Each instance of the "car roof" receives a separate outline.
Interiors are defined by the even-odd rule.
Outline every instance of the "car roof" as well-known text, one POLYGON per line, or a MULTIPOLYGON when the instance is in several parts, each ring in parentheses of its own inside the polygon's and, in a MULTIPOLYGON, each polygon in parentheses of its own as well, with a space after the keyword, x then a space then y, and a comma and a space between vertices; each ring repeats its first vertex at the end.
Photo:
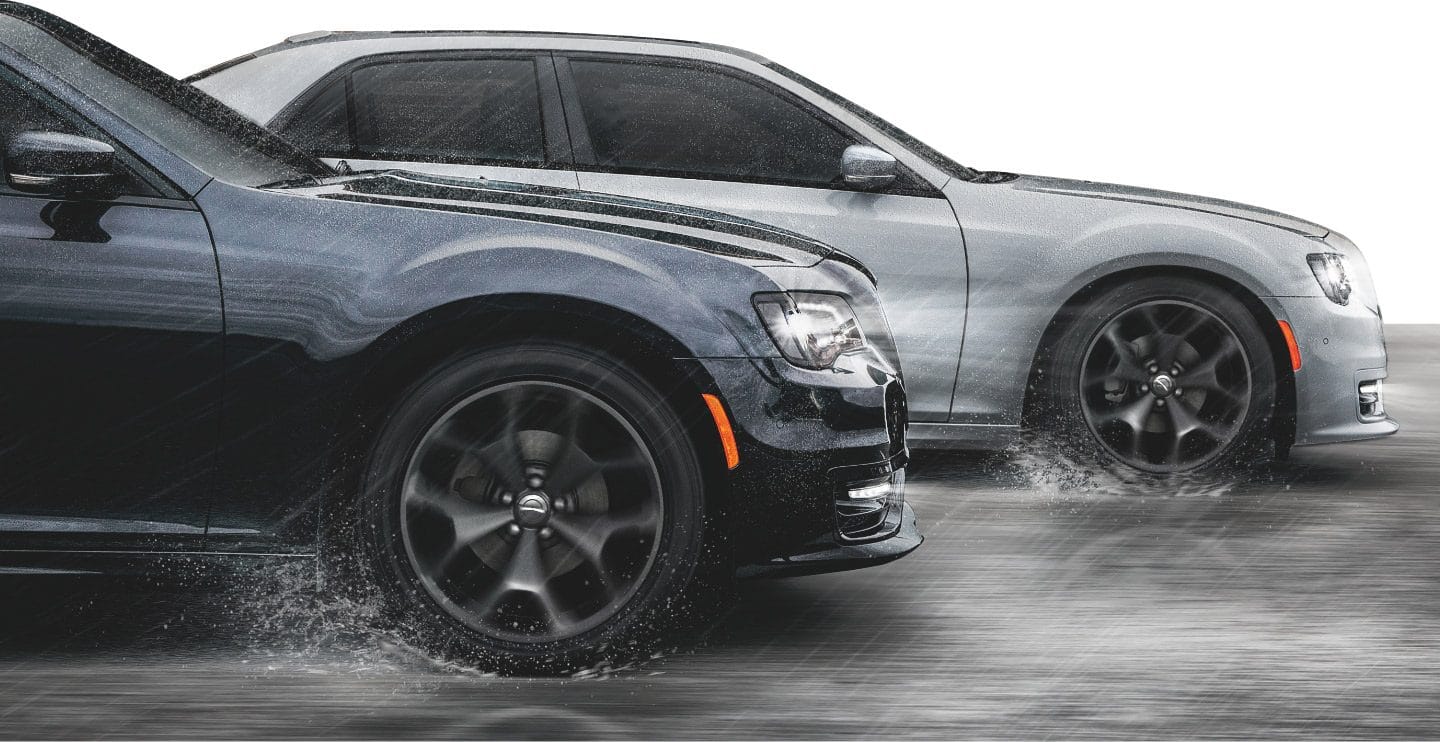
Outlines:
POLYGON ((462 38, 508 38, 557 41, 570 40, 626 42, 641 44, 655 44, 700 49, 734 55, 762 64, 770 64, 769 60, 757 54, 733 47, 694 41, 651 37, 605 34, 511 30, 425 30, 403 31, 330 31, 320 30, 294 35, 281 42, 218 64, 185 78, 184 82, 193 83, 232 67, 265 55, 306 46, 358 40, 376 40, 424 37, 439 38, 449 37, 462 38))

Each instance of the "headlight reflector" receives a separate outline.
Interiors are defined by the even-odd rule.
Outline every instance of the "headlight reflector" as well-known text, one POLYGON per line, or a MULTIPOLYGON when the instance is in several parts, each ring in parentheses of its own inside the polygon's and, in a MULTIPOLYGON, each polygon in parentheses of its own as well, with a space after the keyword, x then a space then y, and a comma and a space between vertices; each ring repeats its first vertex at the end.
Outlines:
POLYGON ((759 293, 752 299, 757 312, 780 353, 793 364, 810 369, 830 369, 841 355, 864 349, 867 343, 855 314, 844 298, 837 295, 807 292, 759 293))
POLYGON ((1336 253, 1318 253, 1308 255, 1307 259, 1314 275, 1326 296, 1338 305, 1347 305, 1352 291, 1349 273, 1349 261, 1344 255, 1336 253))

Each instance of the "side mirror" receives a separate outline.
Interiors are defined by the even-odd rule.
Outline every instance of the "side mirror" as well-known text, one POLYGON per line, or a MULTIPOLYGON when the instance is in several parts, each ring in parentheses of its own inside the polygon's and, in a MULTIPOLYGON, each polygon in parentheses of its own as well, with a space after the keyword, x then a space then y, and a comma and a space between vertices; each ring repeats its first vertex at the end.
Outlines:
POLYGON ((105 198, 113 196, 119 180, 114 149, 108 144, 85 137, 53 132, 33 131, 17 133, 6 145, 4 162, 7 180, 10 186, 18 191, 50 195, 105 198))
POLYGON ((868 145, 851 145, 845 149, 842 158, 842 172, 845 183, 858 188, 869 190, 877 190, 889 185, 896 179, 898 172, 898 164, 895 158, 882 150, 868 145))

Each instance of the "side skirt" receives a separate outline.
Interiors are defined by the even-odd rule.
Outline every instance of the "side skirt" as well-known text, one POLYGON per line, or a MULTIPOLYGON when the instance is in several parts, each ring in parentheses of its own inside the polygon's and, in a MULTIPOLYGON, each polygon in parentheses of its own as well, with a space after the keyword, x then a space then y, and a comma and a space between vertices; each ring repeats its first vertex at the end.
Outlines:
POLYGON ((256 569, 300 563, 314 564, 318 574, 319 560, 314 552, 278 553, 236 553, 173 551, 72 551, 0 550, 0 576, 66 576, 111 575, 139 576, 186 581, 240 573, 254 574, 256 569))
POLYGON ((908 429, 907 439, 911 448, 921 450, 999 450, 1007 448, 1019 440, 1021 429, 1018 425, 959 424, 949 423, 911 423, 908 429))

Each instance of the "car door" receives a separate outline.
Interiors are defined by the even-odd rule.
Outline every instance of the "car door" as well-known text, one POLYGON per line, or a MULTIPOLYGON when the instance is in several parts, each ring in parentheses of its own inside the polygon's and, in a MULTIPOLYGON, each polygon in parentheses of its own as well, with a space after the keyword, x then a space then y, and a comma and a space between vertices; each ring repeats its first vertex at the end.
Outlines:
POLYGON ((736 69, 670 58, 574 53, 555 57, 581 189, 669 201, 736 214, 819 238, 860 259, 875 273, 899 349, 914 421, 943 421, 948 419, 964 327, 967 276, 963 240, 955 214, 938 187, 903 167, 899 178, 885 190, 870 192, 846 186, 841 175, 841 153, 852 144, 874 144, 789 92, 736 69))
POLYGON ((356 60, 324 79, 275 118, 272 127, 304 148, 334 164, 343 159, 356 169, 407 169, 461 177, 476 177, 552 186, 576 187, 575 174, 569 170, 569 138, 564 125, 553 66, 548 54, 492 52, 449 52, 376 56, 356 60))
POLYGON ((115 147, 126 175, 116 198, 80 199, 23 192, 0 179, 0 543, 0 551, 35 550, 189 549, 202 547, 218 437, 222 314, 215 255, 204 216, 161 178, 39 87, 0 66, 0 170, 5 171, 5 146, 20 132, 54 132, 98 139, 115 147))

